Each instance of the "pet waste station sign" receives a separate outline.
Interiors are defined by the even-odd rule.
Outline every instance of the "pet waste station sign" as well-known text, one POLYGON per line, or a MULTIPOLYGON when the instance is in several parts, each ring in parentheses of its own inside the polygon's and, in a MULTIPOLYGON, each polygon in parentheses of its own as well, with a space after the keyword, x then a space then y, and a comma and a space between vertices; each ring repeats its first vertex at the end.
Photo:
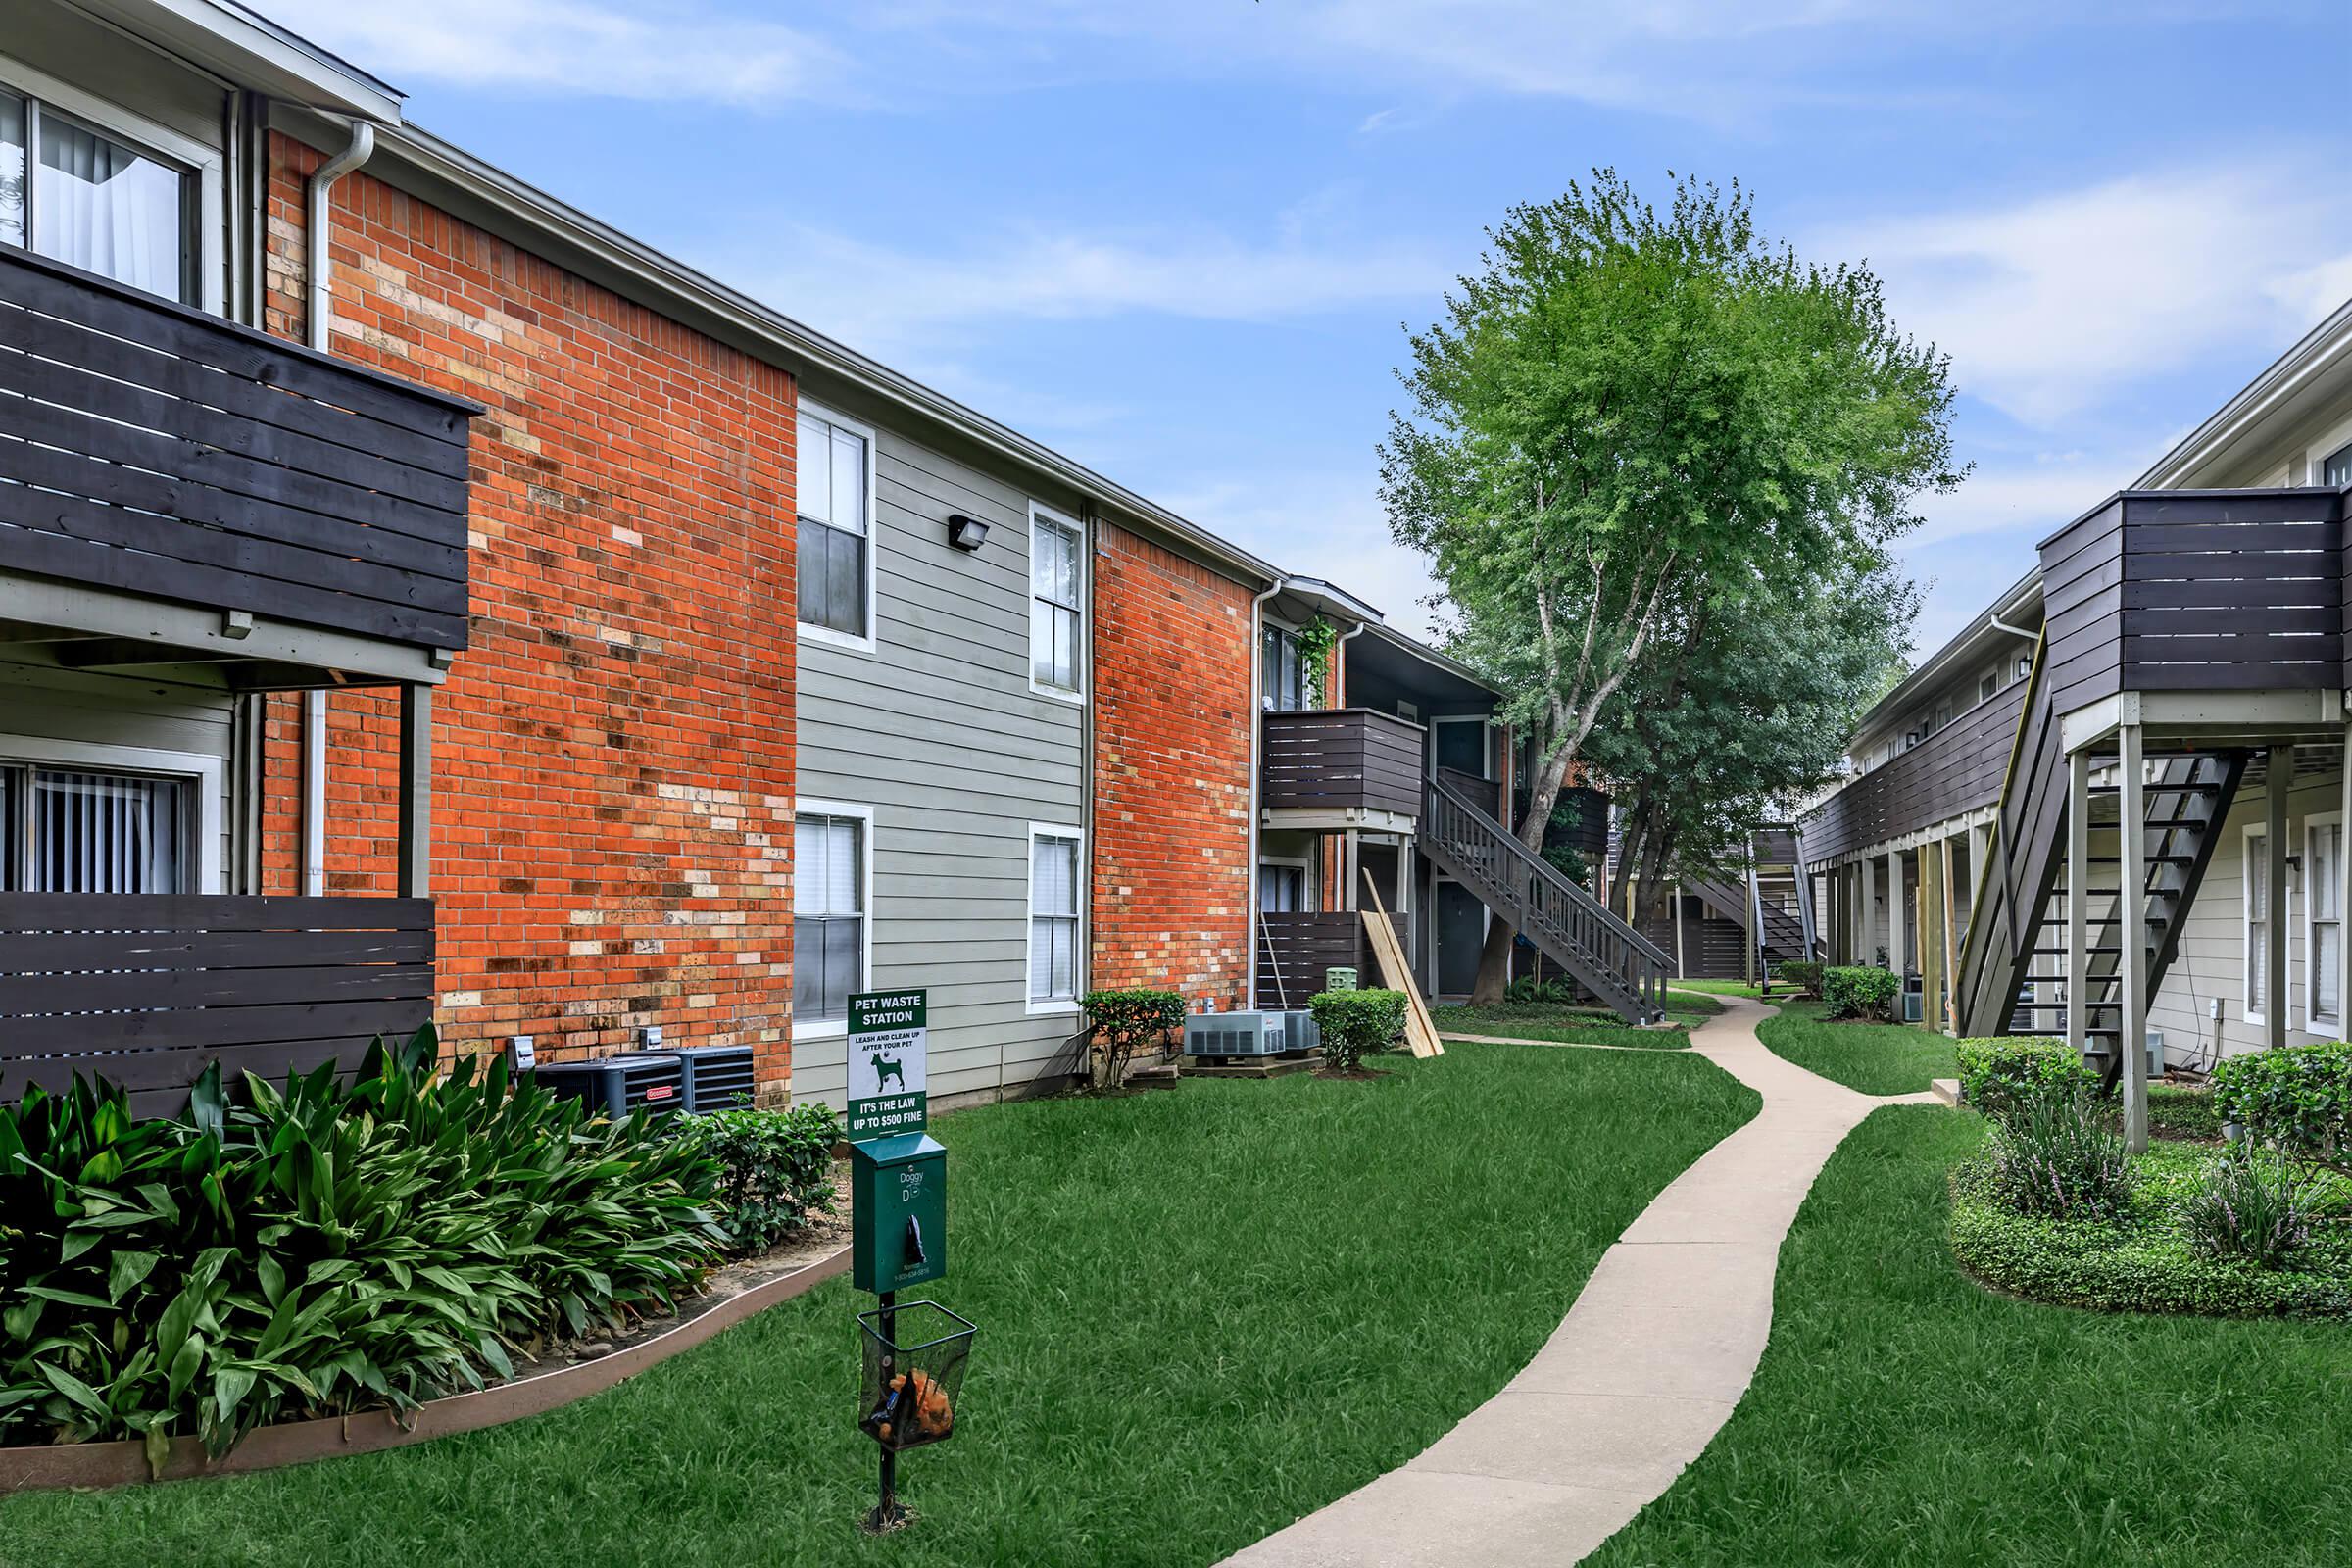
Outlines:
POLYGON ((847 1134, 852 1142, 924 1132, 927 1125, 927 991, 921 988, 853 994, 848 998, 847 1134))

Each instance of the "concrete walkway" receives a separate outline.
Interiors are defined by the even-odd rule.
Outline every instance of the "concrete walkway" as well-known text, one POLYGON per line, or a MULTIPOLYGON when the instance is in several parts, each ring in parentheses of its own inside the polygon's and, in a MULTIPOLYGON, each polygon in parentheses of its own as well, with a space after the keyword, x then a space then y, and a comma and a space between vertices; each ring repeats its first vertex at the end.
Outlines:
POLYGON ((1711 1150, 1665 1189, 1605 1253, 1561 1326, 1519 1376, 1417 1458, 1228 1559, 1243 1568, 1337 1568, 1341 1565, 1569 1565, 1581 1560, 1669 1487, 1726 1421, 1750 1381, 1769 1333, 1779 1247, 1816 1176, 1847 1132, 1879 1104, 1931 1100, 1925 1095, 1880 1100, 1828 1081, 1771 1054, 1754 1029, 1774 1008, 1727 997, 1723 1012, 1694 1029, 1691 1049, 1761 1092, 1761 1113, 1711 1150))

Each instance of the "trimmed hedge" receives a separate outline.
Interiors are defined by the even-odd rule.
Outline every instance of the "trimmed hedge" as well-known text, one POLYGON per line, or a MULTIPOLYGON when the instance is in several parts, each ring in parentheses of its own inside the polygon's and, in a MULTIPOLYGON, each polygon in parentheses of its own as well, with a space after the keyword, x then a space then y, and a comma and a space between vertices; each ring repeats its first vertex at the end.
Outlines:
POLYGON ((2033 1090, 2094 1088, 2098 1075, 2062 1040, 2049 1037, 2017 1036, 1967 1039, 1957 1043, 1956 1054, 1960 1080, 1968 1104, 1988 1115, 1997 1117, 2014 1109, 2033 1090))
POLYGON ((2154 1082, 2148 1086, 2149 1128, 2153 1136, 2180 1140, 2219 1140, 2222 1135, 2222 1123, 2214 1093, 2208 1088, 2176 1083, 2154 1082))
POLYGON ((1327 1069, 1346 1071, 1359 1067, 1363 1058, 1391 1048, 1404 1033, 1407 1002, 1403 992, 1374 989, 1349 992, 1325 992, 1310 999, 1309 1008, 1321 1032, 1327 1069))
POLYGON ((1954 1171, 1949 1235, 1954 1253, 1964 1269, 1989 1286, 2032 1300, 2089 1309, 2240 1317, 2298 1317, 2352 1320, 2352 1228, 2341 1219, 2315 1229, 2313 1237, 2292 1254, 2290 1267, 2268 1269, 2242 1259, 2200 1254, 2182 1220, 2181 1208, 2203 1185, 2199 1165, 2211 1158, 2201 1151, 2183 1150, 2197 1164, 2141 1155, 2137 1182, 2126 1212, 2109 1220, 2066 1221, 2017 1214, 1995 1197, 1988 1166, 1979 1159, 1954 1171))
POLYGON ((2215 1104, 2221 1121, 2237 1123, 2256 1141, 2274 1144, 2294 1157, 2352 1172, 2352 1044, 2329 1042, 2256 1052, 2227 1058, 2214 1071, 2215 1104))
POLYGON ((1788 960, 1776 965, 1773 972, 1776 981, 1793 986, 1803 995, 1818 998, 1822 992, 1825 965, 1819 962, 1806 960, 1788 960))
POLYGON ((1123 1083, 1130 1060, 1143 1047, 1163 1045, 1171 1032, 1183 1028, 1187 1004, 1177 993, 1136 988, 1096 990, 1087 994, 1081 1002, 1094 1027, 1092 1054, 1099 1087, 1116 1089, 1123 1083))
POLYGON ((1872 966, 1835 966, 1823 971, 1821 994, 1831 1019, 1890 1021, 1893 1007, 1900 993, 1901 980, 1888 969, 1872 966))
POLYGON ((719 1165, 717 1219, 734 1252, 759 1252, 807 1228, 815 1215, 832 1210, 837 1194, 830 1181, 833 1150, 843 1133, 832 1109, 819 1102, 778 1110, 732 1110, 691 1118, 680 1138, 719 1165))

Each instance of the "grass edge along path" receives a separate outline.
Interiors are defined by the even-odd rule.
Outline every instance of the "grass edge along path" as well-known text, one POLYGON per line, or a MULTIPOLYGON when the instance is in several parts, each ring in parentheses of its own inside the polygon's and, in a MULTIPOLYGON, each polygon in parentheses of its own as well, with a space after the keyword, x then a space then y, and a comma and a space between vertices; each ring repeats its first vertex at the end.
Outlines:
POLYGON ((1607 1046, 1641 1050, 1685 1050, 1690 1045, 1690 1031, 1724 1009, 1714 994, 1671 988, 1665 996, 1668 1026, 1639 1026, 1626 1023, 1605 1009, 1549 1003, 1507 1003, 1491 1005, 1468 1004, 1443 1006, 1433 1011, 1440 1033, 1549 1044, 1607 1046))
POLYGON ((933 1129, 950 1151, 949 1277, 929 1294, 980 1325, 955 1440, 906 1456, 901 1478, 918 1525, 879 1543, 858 1537, 853 1522, 872 1501, 875 1450, 855 1429, 858 1339, 850 1317, 872 1300, 835 1281, 602 1396, 506 1428, 272 1474, 82 1495, 52 1493, 0 1499, 0 1566, 19 1568, 425 1562, 444 1568, 560 1562, 566 1568, 742 1568, 742 1564, 1201 1563, 1216 1560, 1413 1457, 1512 1377, 1555 1329, 1601 1254, 1668 1181, 1758 1110, 1759 1097, 1697 1056, 1463 1046, 1434 1060, 1385 1059, 1379 1080, 1188 1081, 1171 1093, 1003 1103, 941 1117, 933 1129))
POLYGON ((1790 1000, 1776 1003, 1780 1012, 1758 1024, 1758 1038, 1778 1056, 1867 1095, 1887 1096, 1926 1092, 1934 1079, 1957 1076, 1956 1043, 1942 1034, 1914 1025, 1828 1022, 1823 1003, 1790 1000))
POLYGON ((1851 1134, 1810 1193, 1782 1252, 1772 1337, 1746 1396, 1705 1453, 1668 1492, 1587 1561, 1588 1568, 1787 1568, 1837 1562, 1936 1564, 1940 1568, 2211 1568, 2219 1563, 2312 1568, 2352 1561, 2351 1340, 2339 1325, 2090 1313, 2019 1301, 1987 1292, 1961 1274, 1946 1242, 1948 1172, 1983 1140, 1981 1120, 1937 1107, 1882 1107, 1851 1134))

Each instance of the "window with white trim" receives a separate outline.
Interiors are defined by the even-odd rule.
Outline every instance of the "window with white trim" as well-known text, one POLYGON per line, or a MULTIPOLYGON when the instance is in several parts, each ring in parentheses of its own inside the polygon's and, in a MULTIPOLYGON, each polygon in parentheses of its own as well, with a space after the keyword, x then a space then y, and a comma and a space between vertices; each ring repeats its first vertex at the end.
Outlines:
POLYGON ((2246 970, 2246 1017, 2255 1022, 2267 1017, 2269 932, 2269 859, 2267 848, 2267 830, 2248 830, 2244 840, 2244 956, 2246 970))
POLYGON ((865 988, 866 913, 865 838, 867 823, 856 816, 803 813, 795 820, 794 910, 794 1018, 802 1023, 846 1020, 848 995, 865 988))
POLYGON ((2326 485, 2338 486, 2352 485, 2352 444, 2348 444, 2323 460, 2321 482, 2326 485))
POLYGON ((174 300, 195 304, 196 248, 191 242, 196 211, 195 171, 173 158, 103 131, 40 97, 0 88, 0 240, 174 300))
POLYGON ((797 419, 798 617, 801 624, 851 642, 871 645, 873 432, 804 404, 797 419))
POLYGON ((1080 933, 1081 843, 1078 834, 1033 829, 1031 844, 1030 934, 1029 945, 1029 1000, 1033 1004, 1072 1002, 1077 998, 1080 933))
POLYGON ((1032 685, 1038 690, 1074 697, 1083 693, 1085 646, 1083 531, 1075 522, 1040 508, 1032 507, 1032 685))
POLYGON ((1261 663, 1262 706, 1271 711, 1296 711, 1307 709, 1309 684, 1298 639, 1295 632, 1281 626, 1269 625, 1264 628, 1261 663))
POLYGON ((2341 1031, 2343 1014, 2339 991, 2343 934, 2339 883, 2344 849, 2342 817, 2333 814, 2307 819, 2303 883, 2305 929, 2305 1004, 2306 1029, 2341 1031))
POLYGON ((75 767, 0 763, 0 891, 46 893, 174 894, 199 891, 196 840, 199 780, 190 777, 75 767))
POLYGON ((1260 907, 1265 912, 1300 912, 1307 908, 1305 898, 1305 869, 1302 865, 1269 862, 1260 866, 1260 907))

